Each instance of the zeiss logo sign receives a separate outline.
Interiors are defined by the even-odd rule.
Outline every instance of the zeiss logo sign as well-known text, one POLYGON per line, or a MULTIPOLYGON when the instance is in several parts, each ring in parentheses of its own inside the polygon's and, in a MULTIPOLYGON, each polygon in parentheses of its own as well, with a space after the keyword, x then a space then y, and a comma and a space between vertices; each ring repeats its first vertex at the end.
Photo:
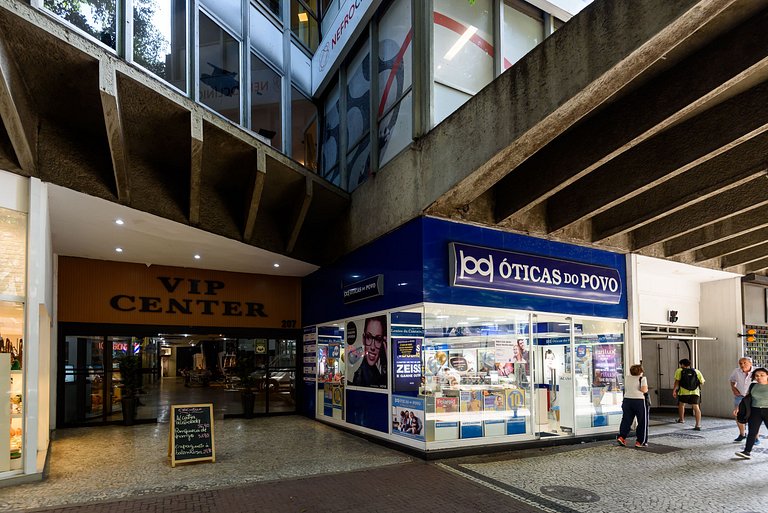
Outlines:
POLYGON ((450 260, 452 285, 456 286, 551 297, 609 304, 619 304, 622 296, 622 286, 619 271, 616 269, 545 257, 472 246, 458 243, 450 243, 450 260))

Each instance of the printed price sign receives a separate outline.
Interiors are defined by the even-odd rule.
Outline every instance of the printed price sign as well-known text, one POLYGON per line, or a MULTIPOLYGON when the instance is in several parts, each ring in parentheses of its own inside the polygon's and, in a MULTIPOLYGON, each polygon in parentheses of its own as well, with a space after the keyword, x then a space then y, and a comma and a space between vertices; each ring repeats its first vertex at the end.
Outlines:
POLYGON ((176 463, 183 463, 205 461, 215 462, 214 428, 213 421, 213 404, 189 404, 187 405, 172 405, 170 417, 169 452, 172 467, 175 467, 176 463))

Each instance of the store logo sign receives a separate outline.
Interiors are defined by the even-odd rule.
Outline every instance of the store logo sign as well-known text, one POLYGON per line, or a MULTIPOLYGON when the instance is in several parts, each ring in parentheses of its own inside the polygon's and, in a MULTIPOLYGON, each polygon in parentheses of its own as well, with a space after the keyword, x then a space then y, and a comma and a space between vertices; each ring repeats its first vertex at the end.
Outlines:
POLYGON ((459 243, 450 243, 449 249, 451 286, 455 286, 550 297, 609 304, 619 304, 622 297, 622 285, 620 273, 617 269, 602 267, 583 263, 467 245, 459 243))
POLYGON ((343 287, 343 302, 346 304, 383 295, 383 275, 377 275, 343 287))

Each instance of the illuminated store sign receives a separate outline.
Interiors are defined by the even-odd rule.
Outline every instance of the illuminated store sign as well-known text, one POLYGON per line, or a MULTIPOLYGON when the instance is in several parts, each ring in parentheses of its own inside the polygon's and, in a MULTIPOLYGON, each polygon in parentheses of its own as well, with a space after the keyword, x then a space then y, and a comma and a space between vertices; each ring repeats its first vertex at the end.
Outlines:
POLYGON ((576 300, 612 304, 619 304, 622 296, 622 286, 620 274, 617 269, 533 255, 467 245, 458 243, 450 243, 449 248, 451 286, 456 286, 576 300))

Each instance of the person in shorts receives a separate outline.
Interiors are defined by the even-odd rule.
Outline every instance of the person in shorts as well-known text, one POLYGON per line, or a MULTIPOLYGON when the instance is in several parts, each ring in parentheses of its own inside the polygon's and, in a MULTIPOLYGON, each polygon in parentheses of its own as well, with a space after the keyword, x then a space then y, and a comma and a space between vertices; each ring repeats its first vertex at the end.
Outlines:
POLYGON ((681 359, 679 362, 680 367, 675 371, 675 378, 672 395, 678 399, 678 410, 679 418, 675 421, 678 423, 684 423, 685 405, 690 403, 695 417, 695 425, 693 429, 697 431, 701 431, 701 412, 700 408, 701 398, 701 386, 705 381, 703 375, 696 369, 691 368, 691 363, 689 359, 681 359), (694 372, 698 380, 698 384, 692 389, 688 389, 683 386, 685 383, 680 384, 684 374, 689 374, 691 370, 694 372))

